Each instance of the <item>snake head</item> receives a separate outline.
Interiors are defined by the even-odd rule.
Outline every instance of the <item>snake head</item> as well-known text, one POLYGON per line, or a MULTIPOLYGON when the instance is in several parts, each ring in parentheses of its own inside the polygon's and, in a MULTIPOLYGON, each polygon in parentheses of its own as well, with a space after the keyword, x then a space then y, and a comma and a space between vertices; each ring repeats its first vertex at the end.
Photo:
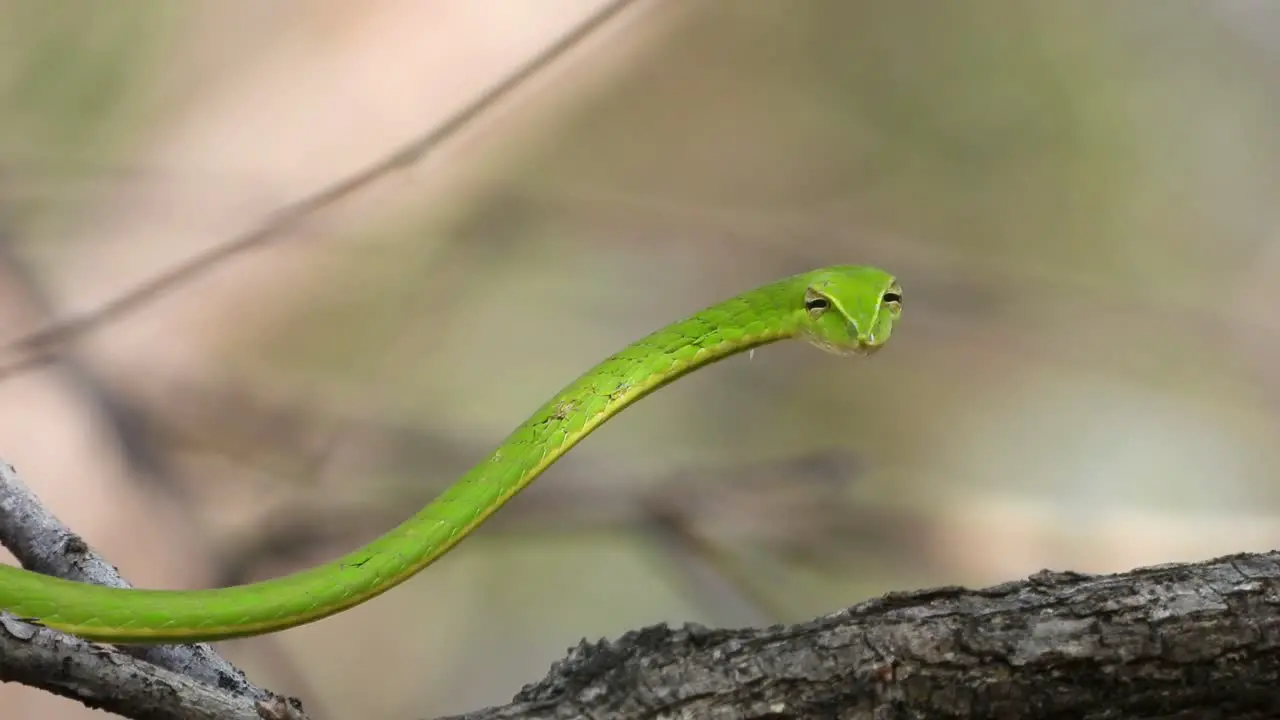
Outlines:
POLYGON ((813 272, 806 278, 800 322, 801 333, 808 342, 828 352, 843 355, 868 355, 880 349, 888 340, 902 311, 902 290, 895 277, 877 268, 861 266, 837 266, 813 272))

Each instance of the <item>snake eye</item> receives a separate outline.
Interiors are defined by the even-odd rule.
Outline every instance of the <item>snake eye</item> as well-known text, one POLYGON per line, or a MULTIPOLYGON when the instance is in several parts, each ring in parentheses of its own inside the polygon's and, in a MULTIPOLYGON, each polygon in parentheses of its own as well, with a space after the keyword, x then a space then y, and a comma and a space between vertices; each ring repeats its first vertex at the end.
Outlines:
POLYGON ((815 313, 826 309, 830 306, 830 302, 826 297, 822 296, 811 290, 806 293, 805 304, 805 309, 815 313))

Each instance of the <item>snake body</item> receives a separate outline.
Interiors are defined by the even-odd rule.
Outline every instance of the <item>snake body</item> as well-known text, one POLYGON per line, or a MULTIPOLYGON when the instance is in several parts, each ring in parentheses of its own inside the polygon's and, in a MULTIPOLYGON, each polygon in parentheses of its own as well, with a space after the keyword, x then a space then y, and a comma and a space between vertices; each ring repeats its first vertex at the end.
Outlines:
POLYGON ((334 561, 279 578, 232 587, 183 591, 112 588, 51 577, 8 565, 0 565, 0 609, 23 619, 95 641, 136 644, 212 641, 270 633, 313 622, 365 602, 399 585, 441 557, 593 430, 641 398, 685 374, 729 356, 782 339, 800 337, 825 350, 841 354, 868 354, 885 344, 901 311, 901 290, 893 276, 877 268, 845 265, 825 268, 785 278, 730 298, 646 336, 599 363, 560 391, 522 423, 499 446, 411 518, 370 543, 334 561))

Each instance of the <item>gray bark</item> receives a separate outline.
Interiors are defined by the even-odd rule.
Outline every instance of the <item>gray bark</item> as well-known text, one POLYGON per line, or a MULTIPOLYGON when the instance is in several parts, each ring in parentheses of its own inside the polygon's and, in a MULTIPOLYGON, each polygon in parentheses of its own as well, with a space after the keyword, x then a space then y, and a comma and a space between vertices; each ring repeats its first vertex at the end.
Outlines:
POLYGON ((788 718, 897 719, 985 718, 1050 720, 1056 718, 1276 718, 1280 710, 1280 553, 1234 556, 1192 565, 1168 565, 1108 576, 1042 572, 1026 580, 975 591, 953 587, 892 594, 798 625, 736 630, 653 627, 630 633, 616 640, 578 646, 541 681, 522 690, 510 705, 457 716, 453 720, 679 718, 783 720, 788 718))
POLYGON ((260 699, 159 667, 110 646, 97 645, 45 628, 38 628, 7 616, 0 616, 0 681, 21 683, 76 700, 91 708, 99 709, 137 720, 300 720, 304 717, 300 703, 276 695, 260 699))

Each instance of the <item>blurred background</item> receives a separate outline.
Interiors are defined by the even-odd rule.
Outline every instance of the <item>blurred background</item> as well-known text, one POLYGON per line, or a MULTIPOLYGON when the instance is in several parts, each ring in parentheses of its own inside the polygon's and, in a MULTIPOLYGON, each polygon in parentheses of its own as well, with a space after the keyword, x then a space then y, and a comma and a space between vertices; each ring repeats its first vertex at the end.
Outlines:
MULTIPOLYGON (((219 647, 260 685, 302 697, 313 718, 422 718, 503 703, 574 645, 658 622, 736 626, 802 621, 893 589, 1001 583, 1045 568, 1103 573, 1280 545, 1280 488, 1275 481, 1280 415, 1280 133, 1280 4, 1259 0, 781 2, 544 0, 527 6, 498 0, 116 3, 3 0, 0 19, 0 453, 55 512, 139 586, 193 588, 260 580, 336 557, 402 521, 488 451, 546 398, 599 359, 661 325, 775 277, 831 263, 877 263, 901 276, 907 309, 891 346, 870 360, 842 360, 790 342, 733 358, 678 382, 608 423, 456 550, 398 590, 324 622, 219 647), (418 160, 392 168, 260 242, 245 237, 284 208, 433 133, 443 136, 418 160), (213 253, 214 261, 127 306, 112 303, 188 261, 213 253), (81 320, 72 343, 31 334, 81 320)), ((30 689, 6 685, 0 699, 6 718, 102 717, 30 689)))

